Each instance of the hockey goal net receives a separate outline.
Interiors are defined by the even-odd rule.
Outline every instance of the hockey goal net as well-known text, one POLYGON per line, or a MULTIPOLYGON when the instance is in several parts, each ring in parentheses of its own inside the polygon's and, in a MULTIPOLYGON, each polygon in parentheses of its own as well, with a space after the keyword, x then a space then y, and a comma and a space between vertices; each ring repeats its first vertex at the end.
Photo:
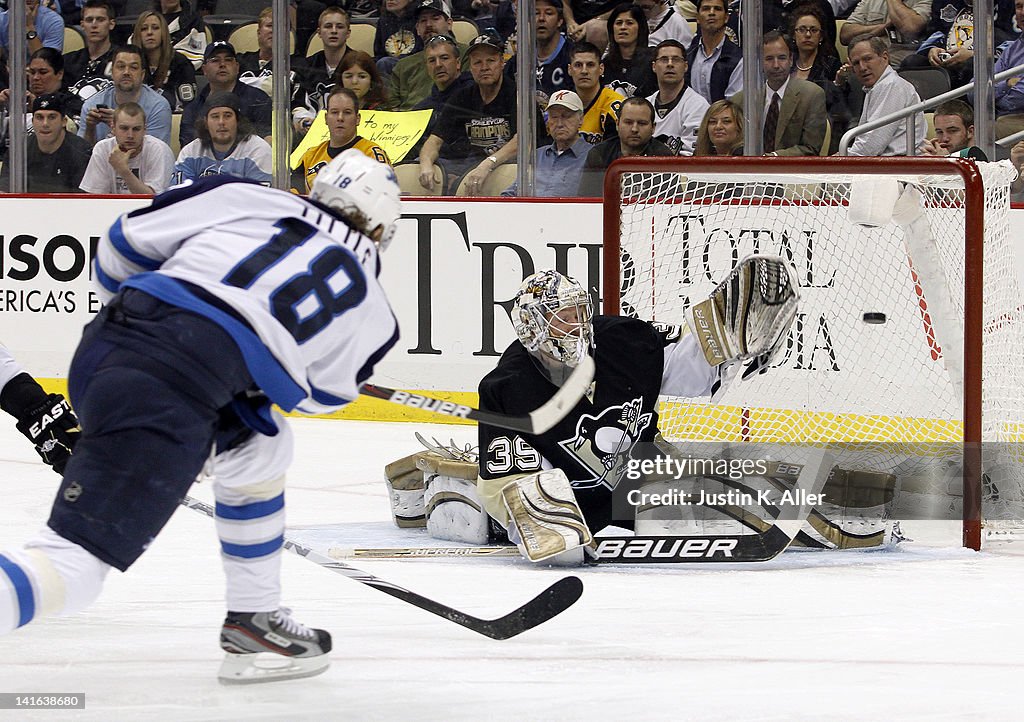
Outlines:
POLYGON ((1024 464, 1015 450, 1024 430, 1024 338, 1018 262, 1009 223, 1009 185, 1015 173, 1005 164, 975 164, 960 159, 878 158, 631 158, 618 161, 607 171, 604 201, 604 312, 680 324, 684 307, 706 297, 738 260, 752 253, 778 254, 793 264, 800 280, 800 311, 785 346, 767 373, 731 386, 720 400, 662 398, 660 428, 666 439, 726 442, 807 442, 845 451, 847 463, 908 477, 923 469, 963 505, 963 545, 980 549, 983 523, 987 531, 1016 529, 1024 511, 1024 464), (892 221, 874 228, 849 220, 851 189, 895 179, 920 191, 923 221, 906 230, 892 221))

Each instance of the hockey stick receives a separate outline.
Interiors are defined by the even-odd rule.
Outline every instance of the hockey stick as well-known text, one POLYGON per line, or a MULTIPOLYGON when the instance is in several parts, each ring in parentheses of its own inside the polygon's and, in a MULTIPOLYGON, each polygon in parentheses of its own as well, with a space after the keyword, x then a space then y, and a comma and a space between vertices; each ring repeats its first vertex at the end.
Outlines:
POLYGON ((771 560, 789 547, 815 505, 817 496, 825 485, 833 466, 833 458, 827 451, 820 449, 808 449, 808 459, 797 476, 792 489, 784 493, 779 514, 771 527, 763 533, 748 534, 696 536, 638 536, 594 537, 595 547, 587 549, 587 562, 596 564, 619 563, 719 563, 758 562, 771 560))
POLYGON ((328 550, 328 555, 333 559, 398 559, 455 558, 522 557, 517 547, 509 545, 487 545, 483 546, 435 547, 391 547, 369 548, 345 548, 333 547, 328 550))
MULTIPOLYGON (((585 562, 590 564, 701 563, 736 563, 769 561, 788 548, 815 505, 815 498, 825 485, 833 466, 833 458, 828 452, 811 448, 808 460, 797 475, 792 489, 784 493, 781 509, 772 526, 762 533, 729 535, 685 536, 595 536, 594 546, 586 548, 585 562)), ((356 558, 395 559, 457 557, 522 557, 516 546, 492 546, 472 547, 407 547, 351 549, 331 548, 328 553, 333 559, 356 558)))
MULTIPOLYGON (((371 587, 480 634, 498 640, 508 639, 539 625, 563 612, 580 598, 583 588, 581 580, 574 576, 563 577, 523 605, 502 617, 492 620, 477 618, 336 560, 332 559, 296 542, 285 535, 284 548, 325 568, 371 587)), ((213 518, 215 514, 213 506, 186 495, 179 503, 184 506, 213 518)))
POLYGON ((544 433, 554 426, 574 407, 590 386, 595 372, 593 359, 587 355, 576 367, 561 387, 550 400, 525 416, 513 416, 490 412, 428 396, 371 384, 364 384, 359 390, 360 394, 405 406, 421 409, 432 413, 477 421, 490 425, 535 435, 544 433))

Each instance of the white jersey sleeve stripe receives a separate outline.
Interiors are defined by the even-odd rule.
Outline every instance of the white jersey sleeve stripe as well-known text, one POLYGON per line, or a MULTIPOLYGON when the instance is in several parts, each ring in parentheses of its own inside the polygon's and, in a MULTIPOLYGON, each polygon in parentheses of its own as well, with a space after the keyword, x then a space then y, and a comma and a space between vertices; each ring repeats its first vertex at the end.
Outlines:
POLYGON ((133 248, 123 230, 123 216, 114 222, 108 232, 109 238, 114 249, 127 261, 145 270, 155 270, 159 268, 164 258, 149 258, 133 248))
POLYGON ((103 303, 108 302, 119 289, 119 282, 111 277, 100 266, 98 254, 93 262, 94 278, 97 286, 97 291, 103 303))

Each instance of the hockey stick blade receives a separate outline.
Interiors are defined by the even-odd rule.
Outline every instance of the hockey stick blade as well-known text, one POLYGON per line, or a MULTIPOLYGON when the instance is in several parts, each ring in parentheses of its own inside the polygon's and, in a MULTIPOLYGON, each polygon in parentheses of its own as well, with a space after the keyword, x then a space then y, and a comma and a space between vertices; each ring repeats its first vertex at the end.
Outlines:
MULTIPOLYGON (((560 579, 525 604, 502 617, 491 620, 475 617, 319 553, 285 536, 284 548, 329 570, 347 577, 492 639, 503 640, 516 636, 549 620, 572 606, 582 596, 583 586, 579 578, 570 576, 560 579)), ((211 505, 186 495, 180 504, 210 517, 214 517, 214 509, 211 505)))
POLYGON ((371 384, 364 384, 359 390, 360 394, 405 406, 422 409, 431 413, 481 422, 490 425, 534 435, 546 432, 572 410, 590 387, 595 371, 593 358, 586 356, 576 367, 561 387, 550 400, 525 416, 514 416, 490 412, 428 396, 371 384))

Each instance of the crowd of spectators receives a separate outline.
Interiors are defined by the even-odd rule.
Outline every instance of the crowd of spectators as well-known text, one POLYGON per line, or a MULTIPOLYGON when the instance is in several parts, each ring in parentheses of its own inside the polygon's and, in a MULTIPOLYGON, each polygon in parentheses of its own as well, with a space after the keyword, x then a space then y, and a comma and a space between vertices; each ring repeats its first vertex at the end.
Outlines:
MULTIPOLYGON (((480 193, 491 173, 517 156, 519 102, 536 104, 537 192, 542 195, 600 195, 600 171, 620 155, 730 155, 743 153, 743 63, 761 62, 765 80, 762 137, 765 155, 824 155, 835 153, 844 131, 920 102, 916 86, 903 75, 925 67, 944 74, 954 89, 973 80, 974 0, 763 0, 763 36, 759 48, 742 47, 740 0, 634 0, 535 0, 537 98, 526 101, 516 96, 516 3, 512 0, 292 0, 290 18, 298 42, 289 62, 290 149, 294 151, 293 190, 305 193, 320 166, 340 151, 353 146, 384 163, 392 162, 382 145, 359 135, 360 122, 373 111, 429 111, 417 141, 396 161, 418 165, 416 176, 423 192, 480 193), (375 23, 372 54, 349 46, 354 21, 375 23), (471 20, 480 34, 471 41, 456 38, 455 23, 471 20), (318 141, 299 145, 315 125, 318 141)), ((203 16, 216 11, 216 0, 158 0, 132 20, 121 17, 127 0, 8 0, 26 4, 27 91, 24 101, 11 99, 7 81, 8 10, 0 11, 0 138, 7 149, 6 119, 12 111, 26 113, 29 186, 95 193, 157 193, 173 181, 226 172, 269 183, 272 176, 273 15, 265 0, 253 0, 256 46, 243 53, 204 25, 203 16), (63 54, 65 25, 78 27, 83 47, 63 54)), ((958 154, 982 158, 974 143, 973 94, 935 108, 931 139, 923 112, 916 115, 911 133, 901 120, 857 136, 847 152, 852 155, 958 154)), ((996 73, 1024 63, 1024 0, 992 0, 996 73)), ((1017 75, 995 84, 997 136, 1024 130, 1024 86, 1017 75)), ((1023 152, 1017 143, 1009 156, 1019 167, 1023 152)))

